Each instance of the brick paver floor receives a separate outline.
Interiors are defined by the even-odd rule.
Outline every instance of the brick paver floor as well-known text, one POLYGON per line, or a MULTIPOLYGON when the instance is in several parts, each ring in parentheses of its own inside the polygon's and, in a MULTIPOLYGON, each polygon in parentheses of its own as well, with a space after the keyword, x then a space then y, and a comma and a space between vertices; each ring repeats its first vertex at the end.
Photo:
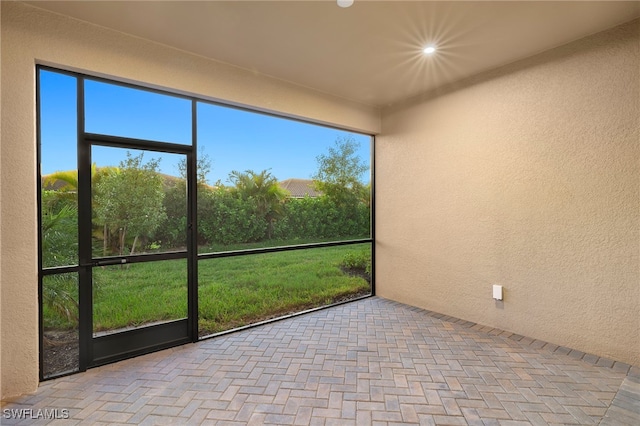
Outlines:
POLYGON ((459 425, 628 424, 640 424, 639 369, 565 348, 374 297, 184 346, 151 354, 42 383, 37 393, 4 404, 1 424, 34 424, 33 417, 50 415, 69 416, 59 424, 126 424, 315 425, 424 424, 459 425), (31 417, 17 421, 17 414, 31 417))

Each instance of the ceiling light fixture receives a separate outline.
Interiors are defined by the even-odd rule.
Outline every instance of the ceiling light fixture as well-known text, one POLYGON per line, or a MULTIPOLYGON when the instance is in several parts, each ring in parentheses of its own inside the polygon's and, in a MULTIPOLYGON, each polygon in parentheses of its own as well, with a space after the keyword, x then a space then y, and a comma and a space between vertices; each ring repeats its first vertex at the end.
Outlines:
POLYGON ((429 55, 434 53, 436 50, 437 49, 433 46, 428 46, 423 49, 423 51, 424 53, 429 55))
POLYGON ((353 5, 354 1, 355 0, 337 0, 337 5, 342 8, 347 8, 353 5))

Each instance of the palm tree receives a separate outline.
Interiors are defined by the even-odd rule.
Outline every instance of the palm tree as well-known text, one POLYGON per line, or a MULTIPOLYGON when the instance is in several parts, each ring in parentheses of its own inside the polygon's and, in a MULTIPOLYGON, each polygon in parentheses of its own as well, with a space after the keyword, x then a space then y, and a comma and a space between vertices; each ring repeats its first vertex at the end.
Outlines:
POLYGON ((277 179, 267 170, 257 173, 251 170, 243 172, 232 171, 229 175, 229 180, 235 186, 232 190, 244 199, 251 199, 256 203, 257 209, 257 214, 265 219, 268 225, 268 238, 270 239, 272 234, 273 222, 279 218, 283 213, 283 202, 289 194, 286 190, 279 186, 277 179))
MULTIPOLYGON (((73 200, 77 203, 78 179, 78 170, 69 170, 67 171, 58 171, 43 177, 43 188, 50 188, 56 191, 61 199, 66 199, 73 200)), ((94 162, 91 166, 91 182, 93 186, 100 181, 104 176, 109 175, 117 171, 118 168, 113 166, 102 167, 98 168, 94 162)))
MULTIPOLYGON (((43 177, 43 188, 52 188, 56 196, 55 199, 67 202, 71 202, 77 209, 78 201, 78 170, 69 170, 67 171, 58 171, 43 177)), ((119 173, 118 167, 112 166, 100 167, 99 169, 94 162, 91 166, 91 184, 95 190, 96 185, 107 176, 119 173)), ((108 230, 106 224, 102 226, 96 226, 93 231, 94 237, 103 239, 103 253, 106 257, 107 252, 108 234, 108 230)), ((97 208, 95 198, 92 202, 94 209, 97 208)))

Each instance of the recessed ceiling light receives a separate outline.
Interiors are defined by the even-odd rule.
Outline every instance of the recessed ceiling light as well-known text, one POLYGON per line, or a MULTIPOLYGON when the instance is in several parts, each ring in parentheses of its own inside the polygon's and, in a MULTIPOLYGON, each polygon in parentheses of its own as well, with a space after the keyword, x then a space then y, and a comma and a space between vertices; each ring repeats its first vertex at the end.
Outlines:
POLYGON ((437 49, 433 46, 428 46, 424 48, 423 51, 426 54, 433 54, 436 50, 437 49))
POLYGON ((337 0, 338 7, 347 8, 353 5, 354 1, 355 0, 337 0))

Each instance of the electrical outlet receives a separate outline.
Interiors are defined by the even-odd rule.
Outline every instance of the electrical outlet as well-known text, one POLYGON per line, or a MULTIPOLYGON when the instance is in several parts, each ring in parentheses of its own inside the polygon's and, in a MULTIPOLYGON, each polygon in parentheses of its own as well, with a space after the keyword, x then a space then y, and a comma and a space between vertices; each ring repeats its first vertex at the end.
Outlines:
POLYGON ((503 289, 502 285, 493 285, 493 298, 500 301, 503 300, 503 289))

